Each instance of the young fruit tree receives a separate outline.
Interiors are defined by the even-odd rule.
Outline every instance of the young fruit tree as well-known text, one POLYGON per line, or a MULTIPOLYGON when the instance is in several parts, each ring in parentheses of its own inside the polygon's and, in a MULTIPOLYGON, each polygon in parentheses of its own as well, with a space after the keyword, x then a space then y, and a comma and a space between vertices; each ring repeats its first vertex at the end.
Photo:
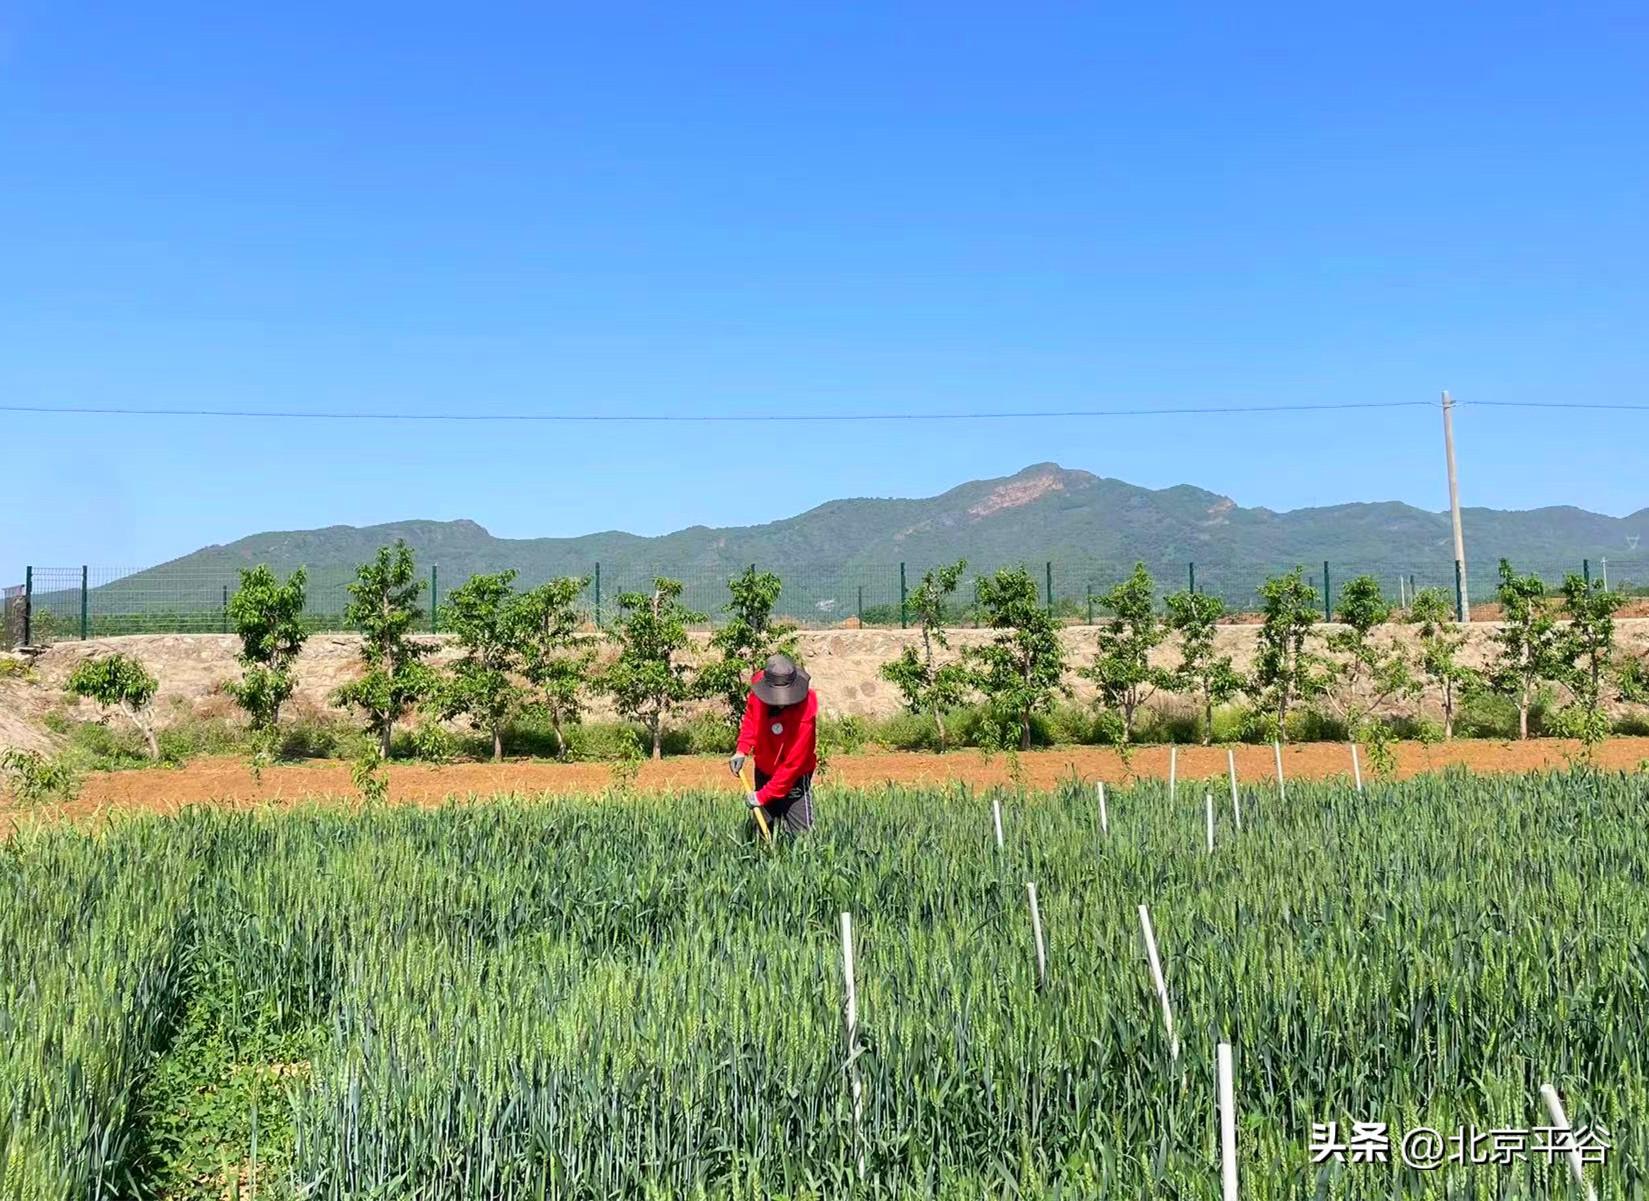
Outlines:
POLYGON ((744 714, 751 676, 772 654, 781 653, 796 657, 796 625, 773 620, 773 610, 782 589, 781 578, 770 572, 758 572, 753 566, 729 581, 730 601, 723 607, 728 619, 710 638, 711 649, 719 656, 700 669, 695 683, 699 695, 719 701, 725 706, 723 716, 736 731, 744 714))
POLYGON ((1459 661, 1459 653, 1466 640, 1466 633, 1455 621, 1454 607, 1442 588, 1428 588, 1420 591, 1411 601, 1410 618, 1418 624, 1419 664, 1423 677, 1439 692, 1445 741, 1452 738, 1459 705, 1464 695, 1482 686, 1482 674, 1459 661))
POLYGON ((1116 742, 1131 743, 1140 706, 1159 688, 1169 684, 1167 673, 1150 665, 1150 654, 1164 639, 1166 631, 1156 612, 1154 581, 1143 563, 1137 563, 1130 576, 1106 592, 1101 603, 1113 616, 1097 630, 1095 662, 1078 670, 1079 674, 1095 683, 1103 720, 1112 726, 1116 742))
POLYGON ((1301 566, 1285 574, 1268 579, 1260 588, 1263 616, 1254 668, 1245 690, 1253 697, 1265 715, 1271 738, 1286 741, 1288 714, 1295 704, 1321 695, 1330 681, 1329 665, 1307 644, 1317 619, 1319 595, 1304 579, 1301 566))
POLYGON ((574 605, 589 583, 588 577, 557 578, 518 596, 511 614, 521 673, 527 686, 523 710, 549 721, 555 734, 558 757, 565 758, 568 748, 564 727, 580 722, 583 710, 582 699, 595 656, 591 637, 581 632, 582 616, 574 605))
POLYGON ((345 609, 345 617, 362 632, 363 676, 339 688, 332 697, 337 705, 357 708, 365 714, 369 733, 376 736, 380 758, 388 759, 394 725, 406 710, 430 693, 433 675, 422 661, 432 648, 412 641, 411 632, 423 616, 416 604, 422 585, 416 576, 412 553, 400 539, 393 547, 381 547, 373 561, 358 568, 355 581, 347 586, 351 599, 345 609))
POLYGON ((1498 599, 1502 607, 1502 624, 1495 636, 1500 651, 1489 677, 1493 690, 1512 699, 1519 711, 1519 739, 1529 738, 1529 713, 1548 685, 1562 675, 1564 668, 1560 633, 1548 602, 1544 585, 1537 575, 1519 576, 1504 558, 1499 563, 1498 599))
POLYGON ((1393 606, 1383 597, 1378 579, 1365 573, 1344 583, 1336 616, 1341 627, 1330 632, 1325 640, 1330 651, 1341 657, 1333 674, 1329 695, 1353 739, 1371 744, 1378 760, 1385 756, 1390 728, 1376 717, 1380 710, 1392 701, 1417 695, 1420 687, 1399 644, 1382 646, 1373 638, 1374 629, 1390 620, 1393 606))
POLYGON ((909 607, 918 619, 921 635, 921 650, 907 645, 896 660, 882 665, 878 673, 898 688, 907 709, 913 715, 928 714, 934 722, 939 751, 943 753, 947 746, 945 713, 961 704, 968 690, 968 672, 965 664, 957 661, 942 664, 936 661, 935 648, 948 651, 950 646, 943 624, 946 599, 955 593, 966 566, 966 559, 953 564, 926 572, 909 599, 909 607))
POLYGON ((1559 679, 1568 689, 1573 700, 1558 714, 1559 731, 1582 741, 1590 749, 1609 735, 1609 719, 1604 707, 1606 692, 1616 680, 1615 666, 1614 615, 1626 600, 1622 595, 1573 573, 1567 575, 1561 588, 1568 625, 1562 629, 1559 653, 1559 679))
POLYGON ((1023 568, 1003 569, 979 580, 979 602, 985 626, 997 632, 987 645, 967 649, 970 685, 982 695, 987 713, 987 736, 997 747, 1030 749, 1033 714, 1050 708, 1064 673, 1065 655, 1055 619, 1042 604, 1035 580, 1023 568))
POLYGON ((296 569, 283 584, 266 564, 240 571, 240 586, 228 602, 227 615, 243 645, 238 659, 243 669, 241 679, 225 684, 226 691, 246 713, 255 740, 266 745, 273 740, 282 704, 292 695, 296 681, 291 669, 307 636, 302 623, 307 578, 304 568, 296 569))
POLYGON ((1233 698, 1241 689, 1242 681, 1229 655, 1216 654, 1215 633, 1218 620, 1226 611, 1219 597, 1182 590, 1165 598, 1167 627, 1178 636, 1179 664, 1172 672, 1168 686, 1174 691, 1196 696, 1200 710, 1203 746, 1212 742, 1215 708, 1233 698))
POLYGON ((679 657, 689 644, 687 624, 707 620, 705 615, 688 610, 681 604, 682 582, 658 576, 652 594, 625 592, 618 597, 619 617, 611 636, 619 648, 619 655, 601 676, 602 688, 611 693, 621 714, 641 722, 650 734, 652 759, 661 757, 663 724, 672 712, 694 694, 687 667, 679 657))
POLYGON ((433 688, 435 707, 445 721, 461 715, 491 736, 493 761, 503 758, 503 729, 524 701, 524 693, 516 678, 519 660, 512 609, 517 599, 512 586, 517 573, 512 569, 501 573, 475 575, 452 592, 444 609, 445 624, 463 653, 433 688))
POLYGON ((82 662, 74 669, 67 682, 68 690, 77 696, 92 700, 104 709, 119 709, 144 738, 150 760, 161 758, 158 743, 146 711, 158 687, 157 680, 135 659, 119 653, 82 662))

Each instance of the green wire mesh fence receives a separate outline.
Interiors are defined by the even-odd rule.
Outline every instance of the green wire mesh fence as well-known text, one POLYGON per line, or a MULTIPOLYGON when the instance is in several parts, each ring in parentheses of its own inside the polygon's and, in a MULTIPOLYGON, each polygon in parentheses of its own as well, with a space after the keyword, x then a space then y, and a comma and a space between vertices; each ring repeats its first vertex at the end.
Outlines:
MULTIPOLYGON (((230 633, 228 602, 240 583, 237 569, 163 568, 138 569, 28 567, 23 582, 4 588, 0 642, 8 646, 141 633, 230 633)), ((913 619, 907 601, 932 563, 754 564, 782 578, 777 615, 807 628, 863 625, 895 628, 913 619)), ((1075 624, 1105 618, 1105 594, 1132 571, 1134 563, 1068 556, 1013 564, 972 564, 948 606, 947 619, 957 626, 977 625, 976 591, 978 576, 1003 566, 1024 566, 1056 615, 1075 624)), ((745 566, 665 564, 646 566, 591 563, 565 572, 588 577, 581 602, 593 625, 611 625, 623 593, 650 593, 655 575, 682 581, 684 604, 705 616, 700 627, 719 624, 728 598, 728 581, 745 566)), ((1340 562, 1331 558, 1298 564, 1329 610, 1345 581, 1364 573, 1376 577, 1392 602, 1405 605, 1419 589, 1439 588, 1453 605, 1457 595, 1453 561, 1340 562)), ((1233 614, 1256 611, 1261 583, 1298 565, 1292 562, 1232 564, 1189 560, 1147 563, 1161 594, 1189 588, 1218 597, 1233 614)), ((1568 574, 1583 574, 1630 593, 1649 595, 1649 555, 1514 563, 1519 572, 1533 572, 1555 587, 1568 574)), ((307 622, 313 632, 349 630, 344 614, 353 569, 310 568, 307 592, 307 622)), ((457 569, 423 564, 422 628, 440 630, 440 607, 452 590, 478 571, 505 571, 509 563, 457 569)), ((1474 606, 1494 600, 1496 558, 1474 560, 1466 583, 1474 606)), ((534 587, 549 575, 521 573, 517 588, 534 587)))

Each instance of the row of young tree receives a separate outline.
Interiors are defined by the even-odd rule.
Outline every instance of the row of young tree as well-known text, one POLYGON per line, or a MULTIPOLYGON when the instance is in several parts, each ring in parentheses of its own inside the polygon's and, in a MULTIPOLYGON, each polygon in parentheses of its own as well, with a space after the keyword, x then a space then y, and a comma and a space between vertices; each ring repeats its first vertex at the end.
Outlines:
MULTIPOLYGON (((1461 658, 1467 635, 1455 622, 1449 598, 1438 588, 1418 592, 1406 616, 1418 633, 1412 645, 1375 636, 1397 613, 1372 575, 1352 578, 1340 589, 1335 626, 1318 635, 1320 596, 1299 568, 1267 580, 1260 589, 1261 619, 1252 669, 1239 672, 1231 655, 1219 652, 1215 631, 1226 610, 1216 596, 1184 590, 1159 599, 1155 581, 1142 563, 1102 597, 1111 618, 1097 630, 1095 657, 1076 672, 1093 684, 1101 716, 1116 743, 1131 743, 1144 705, 1160 692, 1194 700, 1205 744, 1213 739, 1215 710, 1241 697, 1253 705, 1249 718, 1266 738, 1286 739, 1290 714, 1307 703, 1327 703, 1356 739, 1384 746, 1391 729, 1381 716, 1394 703, 1417 698, 1429 686, 1440 700, 1443 738, 1453 738, 1455 720, 1465 699, 1485 693, 1508 697, 1517 708, 1520 738, 1528 738, 1530 712, 1559 685, 1570 700, 1557 714, 1557 731, 1593 744, 1609 733, 1607 707, 1613 700, 1649 704, 1649 677, 1642 660, 1620 656, 1612 619, 1625 597, 1579 575, 1569 575, 1554 596, 1537 576, 1519 574, 1502 559, 1498 597, 1504 613, 1489 665, 1471 668, 1461 658), (1172 667, 1160 664, 1165 643, 1174 654, 1172 667)), ((1024 569, 1005 569, 978 581, 983 624, 996 631, 990 642, 950 657, 943 616, 967 566, 963 561, 926 573, 911 596, 921 640, 881 671, 898 688, 910 713, 931 717, 943 748, 946 713, 968 703, 984 707, 990 737, 1000 746, 1030 747, 1034 714, 1048 710, 1065 690, 1067 652, 1058 635, 1060 623, 1039 600, 1036 582, 1024 569)))
MULTIPOLYGON (((515 571, 472 576, 442 604, 441 620, 459 654, 441 669, 428 662, 438 643, 413 634, 422 625, 421 582, 410 549, 399 542, 357 570, 344 616, 361 632, 362 673, 333 694, 333 703, 357 712, 387 759, 396 724, 415 709, 439 720, 465 719, 491 737, 493 758, 502 758, 504 732, 523 717, 547 722, 562 756, 568 750, 567 727, 580 721, 593 695, 606 694, 620 714, 644 725, 654 759, 660 756, 664 728, 672 714, 694 699, 719 701, 733 726, 742 714, 748 676, 770 652, 794 652, 794 627, 771 619, 781 585, 776 575, 751 569, 731 581, 726 621, 710 637, 715 657, 695 670, 689 667, 689 626, 706 618, 682 605, 680 582, 658 578, 651 593, 627 592, 617 596, 618 618, 609 632, 592 631, 578 603, 590 580, 579 577, 556 578, 525 592, 515 589, 515 571), (598 668, 598 650, 603 641, 616 644, 617 654, 598 668)), ((227 686, 255 732, 273 738, 281 706, 296 688, 295 665, 305 637, 302 619, 306 578, 301 568, 282 582, 266 565, 243 571, 241 587, 230 601, 228 615, 242 643, 242 677, 227 686)))
MULTIPOLYGON (((1463 700, 1483 692, 1507 697, 1517 706, 1520 736, 1528 737, 1530 711, 1558 684, 1570 697, 1557 719, 1558 730, 1592 743, 1608 734, 1607 705, 1614 701, 1649 702, 1649 676, 1642 661, 1619 656, 1612 621, 1623 597, 1579 576, 1569 576, 1557 594, 1501 561, 1496 657, 1485 669, 1467 666, 1460 655, 1466 638, 1441 590, 1420 591, 1406 615, 1418 632, 1412 644, 1375 635, 1395 614, 1373 576, 1359 576, 1342 586, 1334 627, 1318 635, 1320 597, 1298 568, 1264 583, 1257 649, 1251 669, 1240 672, 1215 636, 1226 609, 1217 597, 1185 590, 1162 598, 1143 563, 1102 597, 1111 618, 1097 630, 1095 655, 1076 672, 1093 684, 1101 719, 1117 744, 1133 742, 1144 706, 1160 692, 1194 701, 1204 743, 1213 740, 1215 710, 1242 697, 1265 738, 1286 738, 1290 714, 1306 703, 1327 703, 1356 738, 1382 746, 1390 731, 1380 714, 1430 687, 1441 702, 1443 737, 1449 738, 1463 700)), ((690 627, 707 619, 683 605, 681 582, 658 577, 651 591, 620 594, 617 620, 607 631, 592 630, 579 604, 588 580, 568 576, 519 592, 514 571, 473 576, 450 595, 440 614, 458 653, 444 668, 428 662, 437 642, 413 633, 422 626, 421 582, 409 548, 397 542, 357 570, 345 615, 361 634, 361 674, 333 694, 333 703, 356 712, 386 759, 396 725, 415 710, 442 721, 463 718, 490 736, 495 760, 510 724, 529 717, 551 727, 560 755, 594 695, 606 695, 620 715, 642 725, 657 759, 666 725, 685 705, 709 701, 735 729, 743 711, 749 674, 775 651, 797 655, 796 626, 773 619, 781 579, 753 567, 728 582, 730 595, 707 657, 691 650, 690 627)), ((1031 575, 1021 568, 1000 570, 977 581, 981 624, 993 632, 988 641, 952 654, 944 619, 967 565, 962 561, 925 573, 909 600, 921 638, 881 669, 913 714, 930 716, 943 750, 948 713, 976 706, 987 746, 1029 748, 1034 718, 1066 693, 1067 649, 1031 575)), ((305 573, 300 567, 284 580, 262 565, 245 570, 227 611, 241 644, 241 675, 225 687, 245 713, 256 745, 273 748, 282 707, 296 689, 295 665, 304 642, 305 573)), ((71 677, 70 690, 126 713, 159 755, 145 710, 158 685, 140 663, 119 655, 87 661, 71 677)))

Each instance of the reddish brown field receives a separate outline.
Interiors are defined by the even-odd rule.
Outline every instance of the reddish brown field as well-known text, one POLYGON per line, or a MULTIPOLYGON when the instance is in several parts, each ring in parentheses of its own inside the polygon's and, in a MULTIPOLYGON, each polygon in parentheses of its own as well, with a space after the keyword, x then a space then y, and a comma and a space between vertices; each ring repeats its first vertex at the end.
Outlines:
MULTIPOLYGON (((95 774, 87 779, 77 801, 41 810, 61 817, 82 818, 112 809, 170 812, 189 804, 249 805, 290 802, 310 797, 354 797, 348 765, 332 761, 267 767, 256 781, 243 759, 206 758, 176 769, 159 768, 95 774)), ((604 764, 517 760, 499 764, 395 765, 388 768, 390 800, 431 804, 445 798, 502 793, 563 794, 600 792, 612 785, 612 771, 604 764)), ((972 750, 945 754, 879 753, 837 757, 829 766, 822 785, 938 784, 961 779, 977 786, 1008 783, 1008 761, 1000 756, 987 760, 972 750)), ((1520 742, 1463 741, 1445 745, 1397 744, 1397 773, 1404 777, 1460 764, 1478 772, 1519 772, 1561 769, 1580 753, 1579 744, 1554 738, 1520 742)), ((1170 748, 1155 746, 1134 751, 1130 764, 1107 748, 1079 747, 1034 751, 1020 756, 1028 785, 1047 788, 1072 772, 1082 779, 1120 783, 1136 777, 1167 777, 1170 748)), ((643 764, 636 787, 650 792, 709 787, 734 792, 736 785, 720 758, 681 758, 643 764)), ((1284 771, 1289 778, 1326 778, 1351 774, 1350 754, 1347 745, 1316 743, 1284 747, 1284 771)), ((1649 761, 1649 738, 1616 738, 1597 748, 1596 761, 1605 768, 1631 770, 1649 761)), ((1181 779, 1225 777, 1226 748, 1180 747, 1178 772, 1181 779)), ((1275 774, 1271 747, 1245 745, 1236 748, 1238 775, 1244 781, 1269 781, 1275 774)))

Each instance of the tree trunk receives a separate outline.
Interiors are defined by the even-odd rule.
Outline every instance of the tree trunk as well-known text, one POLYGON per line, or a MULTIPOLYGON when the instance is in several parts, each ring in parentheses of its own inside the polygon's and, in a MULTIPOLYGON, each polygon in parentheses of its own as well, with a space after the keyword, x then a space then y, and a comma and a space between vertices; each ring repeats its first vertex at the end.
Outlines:
POLYGON ((1202 741, 1202 745, 1207 746, 1212 744, 1212 730, 1214 707, 1210 696, 1205 690, 1204 699, 1204 725, 1202 741))
POLYGON ((156 737, 151 727, 140 718, 136 709, 128 705, 122 705, 129 719, 142 735, 146 742, 150 760, 157 761, 161 758, 156 737))
POLYGON ((392 719, 386 719, 381 727, 379 748, 381 757, 386 763, 390 756, 390 748, 393 725, 392 719))
POLYGON ((1031 713, 1027 709, 1023 714, 1021 726, 1020 751, 1027 751, 1031 749, 1031 713))
POLYGON ((493 762, 501 762, 502 758, 502 726, 495 725, 493 729, 493 762))
POLYGON ((1527 699, 1520 697, 1519 710, 1519 740, 1528 740, 1528 725, 1529 705, 1527 699))
POLYGON ((567 746, 559 714, 552 716, 552 726, 557 742, 557 759, 565 759, 567 752, 567 746))
POLYGON ((1443 712, 1445 741, 1452 741, 1453 731, 1454 711, 1453 688, 1452 682, 1446 680, 1443 691, 1443 712))
POLYGON ((652 760, 660 760, 662 756, 661 744, 662 740, 662 722, 661 715, 653 717, 651 724, 651 736, 652 740, 651 751, 652 760))
POLYGON ((932 711, 936 726, 939 753, 944 753, 947 746, 946 732, 942 713, 936 705, 932 711))

